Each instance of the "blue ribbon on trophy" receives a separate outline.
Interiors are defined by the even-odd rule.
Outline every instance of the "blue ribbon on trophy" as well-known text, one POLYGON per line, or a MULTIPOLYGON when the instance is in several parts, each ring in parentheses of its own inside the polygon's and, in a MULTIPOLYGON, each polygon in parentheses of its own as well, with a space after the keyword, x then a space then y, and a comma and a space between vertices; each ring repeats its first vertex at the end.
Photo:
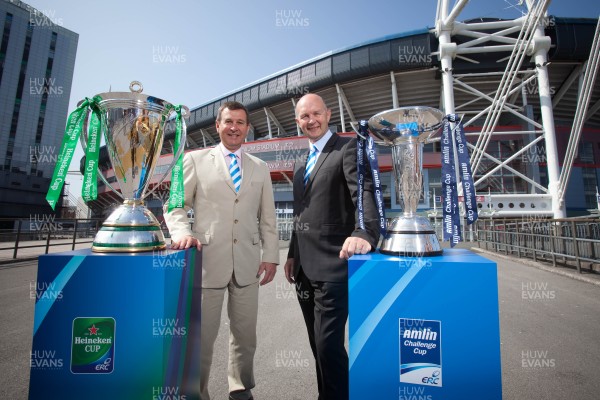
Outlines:
POLYGON ((441 140, 441 169, 443 200, 443 240, 450 240, 453 248, 462 238, 460 223, 460 213, 459 209, 457 177, 455 163, 455 151, 458 162, 459 176, 462 183, 467 224, 472 224, 477 220, 478 216, 475 190, 469 158, 466 139, 462 122, 457 114, 448 114, 445 120, 441 140), (450 123, 455 123, 454 136, 450 127, 450 123))
POLYGON ((375 202, 379 217, 379 226, 381 235, 385 235, 386 229, 385 208, 383 198, 383 191, 380 176, 378 162, 373 139, 369 134, 368 129, 368 122, 362 119, 359 123, 359 131, 357 137, 357 168, 358 198, 357 203, 359 227, 365 230, 364 219, 364 207, 363 200, 366 169, 365 154, 369 162, 373 181, 375 202))

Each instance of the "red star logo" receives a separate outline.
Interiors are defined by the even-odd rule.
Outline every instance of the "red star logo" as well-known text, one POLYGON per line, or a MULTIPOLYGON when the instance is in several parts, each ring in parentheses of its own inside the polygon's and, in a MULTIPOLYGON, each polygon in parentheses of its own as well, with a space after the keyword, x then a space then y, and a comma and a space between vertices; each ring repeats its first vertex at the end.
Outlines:
POLYGON ((92 327, 88 328, 89 332, 90 330, 90 335, 97 335, 97 330, 98 332, 99 328, 97 328, 96 329, 95 324, 93 324, 92 327))

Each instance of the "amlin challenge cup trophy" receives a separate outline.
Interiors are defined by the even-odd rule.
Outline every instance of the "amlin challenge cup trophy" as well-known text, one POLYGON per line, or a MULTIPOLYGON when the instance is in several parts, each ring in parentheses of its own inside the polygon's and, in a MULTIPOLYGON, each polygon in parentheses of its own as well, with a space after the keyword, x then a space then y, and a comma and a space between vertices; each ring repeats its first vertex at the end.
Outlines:
POLYGON ((165 240, 158 221, 144 204, 144 199, 153 192, 149 187, 163 145, 165 125, 173 114, 176 128, 173 160, 166 172, 154 185, 155 190, 168 174, 172 171, 169 205, 169 209, 183 206, 183 182, 182 155, 186 139, 184 116, 190 116, 186 106, 177 106, 158 98, 140 93, 143 89, 141 83, 135 81, 130 84, 130 92, 112 92, 102 93, 80 102, 77 109, 70 114, 54 174, 46 197, 53 210, 56 205, 79 137, 86 154, 82 196, 85 201, 95 200, 97 196, 97 175, 113 191, 123 199, 123 203, 115 209, 105 221, 94 239, 92 250, 96 252, 138 252, 165 249, 165 240), (98 170, 98 156, 102 136, 104 138, 119 190, 115 189, 98 170))
POLYGON ((409 256, 433 256, 442 254, 442 248, 434 230, 427 218, 417 215, 417 207, 422 194, 423 181, 422 168, 423 147, 426 142, 436 136, 443 126, 445 116, 439 109, 418 106, 398 108, 379 113, 369 119, 368 124, 369 132, 377 144, 391 147, 393 169, 396 186, 396 198, 403 211, 402 215, 393 219, 387 228, 387 232, 379 250, 385 254, 409 256))

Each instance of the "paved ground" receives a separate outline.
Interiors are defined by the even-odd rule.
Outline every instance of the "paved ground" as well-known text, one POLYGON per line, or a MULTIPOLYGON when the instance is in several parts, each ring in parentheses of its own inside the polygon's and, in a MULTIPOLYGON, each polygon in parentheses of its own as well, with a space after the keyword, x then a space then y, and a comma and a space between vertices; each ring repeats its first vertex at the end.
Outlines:
MULTIPOLYGON (((600 390, 597 368, 600 363, 600 280, 594 274, 571 279, 572 272, 563 270, 563 275, 541 269, 539 265, 493 254, 482 254, 498 263, 503 387, 504 399, 526 400, 549 399, 598 399, 600 390)), ((260 289, 259 344, 255 363, 257 386, 253 392, 256 399, 271 400, 316 399, 316 382, 314 376, 314 365, 293 287, 286 283, 281 269, 274 282, 260 289)), ((26 399, 29 373, 28 366, 31 338, 34 303, 30 296, 36 275, 36 261, 28 261, 20 263, 0 265, 0 399, 26 399)), ((227 320, 224 312, 222 324, 216 347, 210 389, 215 399, 225 399, 227 391, 227 320)), ((287 250, 282 249, 282 258, 287 250)))

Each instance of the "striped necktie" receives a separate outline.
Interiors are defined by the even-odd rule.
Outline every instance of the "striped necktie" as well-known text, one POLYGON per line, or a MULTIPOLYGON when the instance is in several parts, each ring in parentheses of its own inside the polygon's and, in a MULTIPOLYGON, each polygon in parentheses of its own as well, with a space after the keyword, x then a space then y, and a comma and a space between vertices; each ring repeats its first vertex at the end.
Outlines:
POLYGON ((317 147, 311 144, 312 150, 308 157, 304 175, 304 185, 306 188, 311 173, 316 163, 318 151, 317 147))
POLYGON ((241 174, 241 170, 237 161, 237 158, 234 153, 230 153, 229 155, 231 158, 231 162, 229 168, 229 170, 236 192, 239 192, 240 187, 242 178, 241 174))

